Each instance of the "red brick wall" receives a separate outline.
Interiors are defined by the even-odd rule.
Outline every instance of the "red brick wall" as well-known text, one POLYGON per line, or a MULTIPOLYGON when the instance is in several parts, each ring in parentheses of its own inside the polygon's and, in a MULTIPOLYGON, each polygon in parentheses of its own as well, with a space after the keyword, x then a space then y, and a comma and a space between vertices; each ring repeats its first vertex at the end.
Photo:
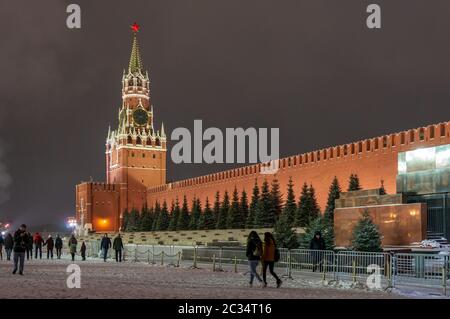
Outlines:
MULTIPOLYGON (((337 176, 343 190, 347 189, 349 174, 354 173, 358 174, 362 187, 366 189, 379 187, 382 179, 388 193, 396 193, 397 153, 418 148, 450 143, 450 129, 449 122, 441 124, 420 128, 353 143, 342 145, 304 154, 288 157, 280 160, 280 168, 276 176, 279 180, 282 192, 286 194, 286 187, 289 177, 293 178, 297 199, 300 194, 301 187, 304 182, 311 183, 315 188, 321 210, 325 208, 329 187, 334 176, 337 176), (343 155, 346 147, 348 155, 343 155), (441 137, 441 127, 444 133, 441 137)), ((203 204, 207 196, 212 203, 217 190, 221 191, 221 197, 226 189, 230 194, 236 186, 240 192, 244 188, 250 195, 255 179, 261 184, 265 177, 270 182, 274 176, 260 174, 260 165, 255 165, 176 182, 152 188, 147 191, 147 198, 149 205, 153 204, 156 200, 161 201, 165 200, 169 203, 177 197, 181 200, 185 194, 190 202, 195 197, 199 197, 203 204)))

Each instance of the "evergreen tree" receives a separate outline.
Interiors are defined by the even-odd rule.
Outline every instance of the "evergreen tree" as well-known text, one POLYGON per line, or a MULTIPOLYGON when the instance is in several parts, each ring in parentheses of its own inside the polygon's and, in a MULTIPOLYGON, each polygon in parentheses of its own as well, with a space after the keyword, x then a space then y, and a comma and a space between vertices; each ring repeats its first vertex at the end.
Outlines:
POLYGON ((184 195, 182 207, 179 216, 177 226, 177 230, 187 230, 189 225, 190 220, 189 211, 186 195, 185 197, 184 195))
POLYGON ((384 180, 381 180, 381 185, 379 191, 380 195, 386 195, 387 193, 384 186, 384 180))
POLYGON ((285 205, 283 209, 283 213, 281 213, 285 215, 286 222, 291 228, 294 224, 295 216, 297 210, 297 206, 296 204, 292 178, 290 178, 288 184, 286 201, 285 205))
POLYGON ((312 220, 316 219, 320 214, 320 210, 315 193, 315 190, 311 184, 308 190, 310 207, 309 210, 308 223, 312 220))
POLYGON ((198 229, 198 225, 201 213, 201 204, 199 199, 198 198, 196 199, 194 198, 192 206, 190 218, 189 227, 190 230, 194 230, 198 229))
POLYGON ((249 212, 247 216, 246 224, 246 228, 251 229, 255 227, 255 223, 256 213, 258 208, 259 198, 259 189, 256 178, 252 193, 252 197, 249 209, 249 212))
POLYGON ((121 230, 124 232, 128 231, 129 215, 131 214, 128 211, 128 209, 125 209, 125 210, 122 217, 122 223, 121 230))
POLYGON ((137 209, 133 208, 130 212, 128 221, 127 226, 127 231, 134 232, 139 230, 140 219, 139 212, 137 209))
POLYGON ((217 223, 220 212, 220 195, 219 191, 217 191, 215 197, 215 199, 213 207, 213 214, 214 228, 216 228, 217 223))
POLYGON ((265 180, 262 185, 261 190, 261 194, 260 198, 256 212, 255 221, 255 227, 262 228, 273 227, 275 220, 272 198, 267 180, 265 180))
POLYGON ((335 200, 340 198, 341 189, 337 178, 336 176, 335 176, 329 188, 327 203, 325 210, 325 218, 326 218, 333 224, 334 224, 334 220, 335 200))
POLYGON ((238 227, 240 228, 245 228, 246 221, 249 214, 249 206, 248 201, 247 194, 245 190, 243 190, 241 194, 241 198, 239 204, 239 208, 243 218, 242 225, 238 227))
POLYGON ((171 213, 169 225, 168 230, 173 231, 177 230, 177 226, 180 213, 180 208, 178 199, 177 197, 174 205, 172 210, 171 208, 171 213))
POLYGON ((309 189, 307 183, 305 182, 302 187, 296 214, 294 224, 297 227, 304 227, 308 224, 309 220, 309 210, 311 205, 310 202, 310 198, 309 189))
POLYGON ((208 197, 206 199, 205 208, 203 212, 204 220, 203 226, 204 224, 204 229, 214 229, 215 227, 215 222, 213 214, 213 212, 211 209, 208 197))
POLYGON ((273 226, 279 217, 281 214, 283 208, 282 197, 278 180, 277 178, 272 179, 270 195, 271 201, 271 210, 270 217, 271 215, 273 219, 271 222, 273 226))
POLYGON ((227 217, 229 208, 230 208, 229 196, 227 191, 225 191, 223 200, 220 207, 218 218, 217 217, 216 229, 225 229, 226 227, 227 217))
POLYGON ((353 249, 358 251, 371 252, 377 252, 382 251, 381 240, 381 235, 377 226, 373 222, 369 214, 367 208, 362 214, 361 218, 358 222, 353 230, 353 237, 352 241, 353 249))
POLYGON ((152 217, 153 217, 150 210, 146 204, 145 204, 142 209, 141 214, 141 221, 140 230, 143 231, 151 231, 152 229, 153 220, 152 217))
POLYGON ((289 221, 289 217, 285 210, 281 215, 274 227, 274 237, 276 241, 278 247, 290 249, 294 249, 299 247, 298 239, 296 233, 292 230, 292 225, 289 221))
POLYGON ((232 229, 236 229, 243 228, 245 223, 245 220, 243 215, 241 211, 240 210, 239 195, 236 187, 235 187, 233 192, 231 205, 228 211, 227 218, 227 228, 232 229))
POLYGON ((321 216, 320 216, 315 219, 314 218, 306 228, 305 233, 302 239, 302 247, 308 249, 311 241, 317 231, 320 231, 323 238, 325 242, 325 249, 330 250, 334 249, 334 236, 333 227, 329 220, 321 216))
POLYGON ((165 200, 164 201, 162 207, 160 210, 157 221, 156 226, 156 227, 158 231, 162 231, 167 230, 169 223, 169 217, 167 204, 165 200))
POLYGON ((359 178, 357 174, 353 174, 353 172, 350 176, 349 180, 348 191, 354 191, 361 190, 362 188, 360 184, 359 178))
POLYGON ((156 201, 154 209, 153 220, 152 230, 155 231, 159 231, 159 223, 158 223, 160 218, 161 208, 160 203, 157 201, 156 201))

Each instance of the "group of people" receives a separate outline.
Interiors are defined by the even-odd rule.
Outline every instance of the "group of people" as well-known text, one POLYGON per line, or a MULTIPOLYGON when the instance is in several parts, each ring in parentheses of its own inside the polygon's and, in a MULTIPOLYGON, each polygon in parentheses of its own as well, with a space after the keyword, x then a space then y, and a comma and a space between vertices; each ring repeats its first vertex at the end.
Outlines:
MULTIPOLYGON (((256 231, 251 231, 248 236, 246 252, 246 255, 248 259, 250 271, 250 278, 249 285, 253 286, 254 277, 262 284, 262 287, 267 287, 267 280, 266 278, 267 270, 268 268, 270 273, 275 279, 277 288, 281 287, 282 281, 274 271, 274 266, 280 257, 280 253, 276 246, 275 240, 273 236, 270 232, 265 232, 263 242, 256 231), (262 264, 262 280, 258 273, 257 268, 260 263, 262 264)), ((311 250, 312 264, 312 271, 315 272, 319 266, 319 272, 322 272, 322 264, 323 256, 322 251, 326 249, 325 242, 320 231, 316 231, 312 239, 311 238, 309 249, 311 250)))
POLYGON ((254 277, 262 284, 262 287, 267 287, 267 269, 269 269, 270 273, 275 279, 277 288, 281 287, 282 281, 274 271, 274 264, 279 258, 279 252, 276 246, 276 242, 271 232, 266 232, 264 235, 264 240, 263 242, 256 231, 250 231, 247 242, 246 255, 249 261, 250 275, 250 286, 253 286, 254 277), (261 278, 257 271, 258 264, 262 263, 262 272, 263 278, 261 278))

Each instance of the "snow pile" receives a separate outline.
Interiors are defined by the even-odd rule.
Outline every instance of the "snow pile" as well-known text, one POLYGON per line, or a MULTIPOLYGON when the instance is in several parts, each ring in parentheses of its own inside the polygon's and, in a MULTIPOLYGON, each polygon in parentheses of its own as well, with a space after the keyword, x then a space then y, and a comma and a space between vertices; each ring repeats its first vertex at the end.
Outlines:
POLYGON ((420 242, 419 246, 425 248, 440 248, 441 244, 434 240, 424 240, 420 242))

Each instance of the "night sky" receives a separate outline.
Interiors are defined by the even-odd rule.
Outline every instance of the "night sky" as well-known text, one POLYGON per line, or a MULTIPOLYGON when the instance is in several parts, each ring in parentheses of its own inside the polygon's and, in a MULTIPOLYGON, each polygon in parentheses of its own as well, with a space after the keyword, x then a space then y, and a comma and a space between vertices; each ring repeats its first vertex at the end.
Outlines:
MULTIPOLYGON (((163 120, 168 134, 175 127, 192 128, 194 119, 202 119, 204 127, 280 127, 280 154, 284 156, 430 124, 449 120, 450 84, 450 2, 446 0, 423 1, 403 0, 392 1, 332 0, 134 0, 120 1, 52 0, 34 1, 0 1, 0 218, 31 225, 62 223, 65 217, 74 215, 75 185, 83 180, 105 181, 104 147, 108 124, 116 126, 118 108, 121 104, 121 75, 128 65, 131 43, 130 24, 136 21, 142 26, 139 36, 143 61, 150 74, 156 128, 163 120), (66 27, 66 6, 70 3, 80 4, 82 11, 82 29, 72 31, 66 27), (369 3, 378 3, 382 10, 382 30, 369 30, 366 26, 366 8, 369 3)), ((168 180, 176 180, 229 168, 225 165, 176 165, 168 161, 168 180)))

